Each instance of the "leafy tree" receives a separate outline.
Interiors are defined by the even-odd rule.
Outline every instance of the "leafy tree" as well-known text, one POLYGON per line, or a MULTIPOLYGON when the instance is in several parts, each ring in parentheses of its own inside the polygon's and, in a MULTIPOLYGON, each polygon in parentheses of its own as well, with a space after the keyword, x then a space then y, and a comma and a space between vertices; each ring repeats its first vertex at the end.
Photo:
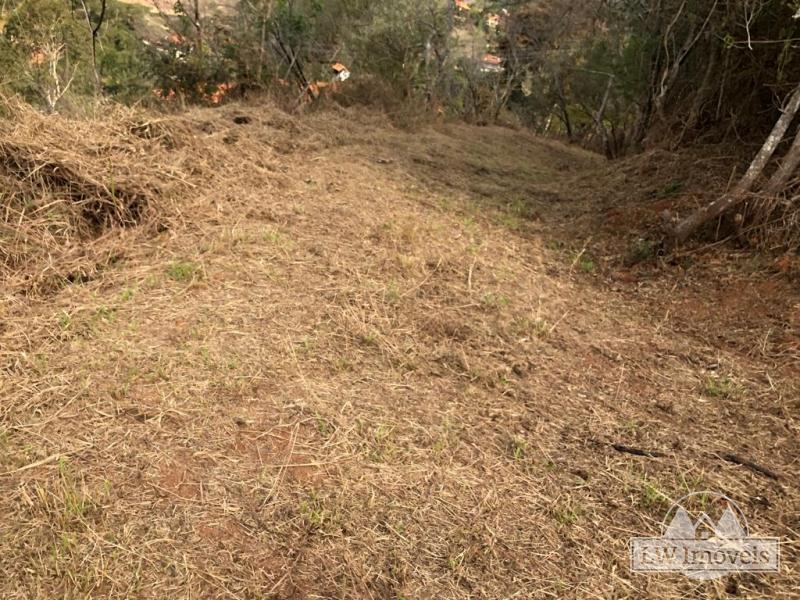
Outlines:
POLYGON ((12 74, 11 87, 29 99, 46 104, 50 110, 54 110, 59 102, 70 89, 77 93, 90 91, 91 84, 80 67, 88 58, 86 37, 80 23, 74 19, 69 5, 53 0, 23 0, 12 9, 3 31, 2 52, 7 73, 12 74))
MULTIPOLYGON (((10 88, 32 102, 45 105, 49 110, 56 110, 68 97, 92 96, 97 92, 92 59, 92 36, 85 23, 82 8, 59 0, 22 0, 8 5, 9 14, 0 37, 0 60, 10 88)), ((111 94, 123 100, 136 100, 149 91, 148 80, 148 63, 145 47, 136 33, 136 26, 143 10, 115 2, 108 2, 107 26, 103 28, 97 51, 97 72, 101 86, 100 91, 111 94)))

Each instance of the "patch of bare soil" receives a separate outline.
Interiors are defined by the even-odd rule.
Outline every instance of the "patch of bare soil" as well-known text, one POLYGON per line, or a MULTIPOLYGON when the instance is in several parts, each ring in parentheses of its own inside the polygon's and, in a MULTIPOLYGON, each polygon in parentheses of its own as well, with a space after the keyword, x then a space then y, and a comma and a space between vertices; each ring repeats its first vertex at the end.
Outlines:
MULTIPOLYGON (((167 191, 153 196, 155 228, 108 222, 100 237, 75 240, 80 252, 97 243, 122 254, 91 277, 42 290, 26 284, 50 267, 38 259, 6 280, 0 310, 0 510, 0 595, 6 598, 98 597, 285 598, 792 597, 797 591, 798 469, 797 292, 784 273, 759 269, 748 255, 676 265, 646 262, 628 266, 592 221, 588 174, 602 172, 607 165, 590 154, 512 130, 449 125, 408 133, 393 129, 381 115, 344 109, 293 119, 269 107, 233 106, 164 119, 136 113, 126 144, 143 148, 143 162, 166 165, 153 181, 167 191), (630 573, 628 539, 656 534, 672 500, 701 489, 723 492, 740 503, 754 532, 783 538, 783 563, 780 575, 737 575, 712 582, 630 573)), ((113 174, 93 169, 93 177, 110 190, 113 174)), ((50 241, 55 267, 66 244, 50 241)), ((42 129, 76 126, 52 119, 42 129)))

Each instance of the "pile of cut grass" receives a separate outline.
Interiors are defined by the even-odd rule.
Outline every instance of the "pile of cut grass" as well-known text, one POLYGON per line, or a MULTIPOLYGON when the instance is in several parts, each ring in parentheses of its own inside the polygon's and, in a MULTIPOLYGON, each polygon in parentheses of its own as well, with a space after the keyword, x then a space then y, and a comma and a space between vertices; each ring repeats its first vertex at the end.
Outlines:
POLYGON ((0 122, 0 275, 5 289, 14 293, 47 294, 66 284, 88 280, 121 253, 115 232, 142 226, 150 230, 160 224, 161 203, 175 174, 164 171, 164 148, 158 141, 130 135, 141 117, 135 111, 118 107, 109 108, 107 118, 99 120, 76 120, 42 114, 21 103, 13 102, 7 107, 8 117, 0 122))

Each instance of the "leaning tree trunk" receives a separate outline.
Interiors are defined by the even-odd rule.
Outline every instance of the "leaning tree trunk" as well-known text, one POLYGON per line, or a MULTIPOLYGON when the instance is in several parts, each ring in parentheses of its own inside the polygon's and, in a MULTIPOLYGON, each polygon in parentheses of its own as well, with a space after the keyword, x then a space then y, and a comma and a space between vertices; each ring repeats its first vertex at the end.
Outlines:
POLYGON ((731 192, 712 203, 696 211, 677 225, 673 231, 672 244, 678 244, 683 242, 705 223, 721 215, 744 200, 747 193, 751 190, 782 140, 800 107, 800 85, 793 92, 790 100, 761 149, 752 162, 748 170, 731 192))
POLYGON ((706 70, 703 77, 702 82, 698 90, 695 94, 684 131, 693 131, 697 126, 700 120, 707 102, 713 91, 713 85, 714 76, 718 73, 717 62, 719 55, 719 46, 713 37, 706 70))
POLYGON ((600 107, 594 117, 597 133, 601 136, 604 152, 607 158, 613 158, 613 152, 610 145, 608 131, 604 122, 606 109, 609 102, 610 97, 614 82, 614 75, 610 74, 600 107))
POLYGON ((764 187, 763 191, 766 195, 775 196, 782 192, 790 178, 800 165, 800 130, 798 130, 791 147, 787 152, 778 168, 764 187))
POLYGON ((96 24, 92 22, 90 12, 85 0, 81 0, 81 4, 90 34, 91 40, 91 56, 93 73, 94 77, 96 94, 99 96, 102 91, 102 84, 98 68, 97 57, 97 44, 99 33, 105 21, 107 6, 107 0, 101 0, 101 6, 99 15, 96 24))
POLYGON ((568 109, 568 104, 564 94, 562 82, 559 73, 554 73, 554 79, 558 105, 561 111, 561 117, 567 133, 568 141, 572 143, 574 136, 571 120, 568 109))

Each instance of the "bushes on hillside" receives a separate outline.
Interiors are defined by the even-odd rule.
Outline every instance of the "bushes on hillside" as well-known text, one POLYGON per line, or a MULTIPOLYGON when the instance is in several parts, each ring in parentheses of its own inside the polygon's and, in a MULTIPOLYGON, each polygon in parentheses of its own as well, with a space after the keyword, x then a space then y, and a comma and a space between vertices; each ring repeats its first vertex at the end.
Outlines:
MULTIPOLYGON (((78 8, 60 0, 23 0, 9 3, 0 39, 0 60, 4 75, 3 85, 32 103, 43 106, 52 111, 79 98, 93 95, 95 91, 91 54, 91 35, 82 12, 78 8)), ((149 70, 145 47, 136 30, 142 9, 111 2, 101 43, 98 47, 98 64, 104 91, 126 101, 135 101, 149 91, 149 70)))

